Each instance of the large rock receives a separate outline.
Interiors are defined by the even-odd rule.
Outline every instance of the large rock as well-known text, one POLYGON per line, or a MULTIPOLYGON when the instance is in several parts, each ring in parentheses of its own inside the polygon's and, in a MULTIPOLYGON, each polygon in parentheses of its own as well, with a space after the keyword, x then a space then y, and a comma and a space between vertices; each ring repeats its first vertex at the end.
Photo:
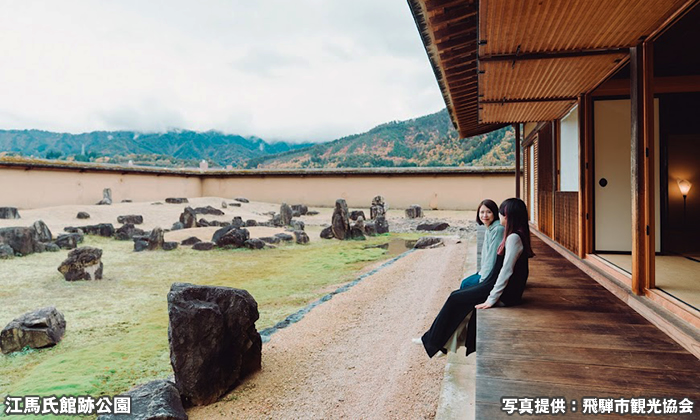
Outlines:
POLYGON ((178 222, 173 223, 173 224, 171 227, 171 231, 180 230, 184 229, 185 228, 184 224, 178 221, 178 222))
POLYGON ((362 219, 366 219, 366 217, 364 213, 364 211, 360 210, 353 210, 355 211, 351 211, 349 215, 349 219, 354 221, 358 220, 358 218, 362 217, 362 219))
POLYGON ((203 405, 215 402, 249 374, 261 368, 261 338, 254 325, 259 317, 257 302, 246 290, 223 287, 200 286, 183 283, 173 283, 168 295, 170 359, 174 372, 176 384, 184 400, 196 405, 203 405))
POLYGON ((377 196, 373 198, 370 208, 370 218, 374 220, 379 216, 385 216, 387 208, 386 202, 382 196, 377 196))
POLYGON ((245 221, 245 226, 249 227, 253 227, 258 226, 258 224, 257 220, 253 219, 249 219, 245 221))
POLYGON ((334 211, 332 217, 331 226, 334 237, 341 240, 345 240, 348 235, 350 227, 349 222, 349 217, 347 205, 345 199, 336 200, 334 211))
POLYGON ((138 239, 134 240, 134 250, 135 252, 139 252, 143 251, 147 249, 149 244, 148 240, 142 239, 138 239))
POLYGON ((102 250, 88 246, 75 249, 69 252, 67 259, 58 267, 58 271, 62 273, 66 281, 85 280, 97 280, 102 279, 103 267, 103 263, 101 262, 102 250))
POLYGON ((450 226, 448 223, 444 222, 437 222, 433 223, 426 223, 418 225, 416 229, 422 231, 441 231, 446 229, 450 226))
POLYGON ((135 236, 141 236, 145 234, 143 230, 135 227, 133 223, 127 223, 122 226, 115 231, 115 239, 120 240, 131 240, 135 236))
POLYGON ((131 224, 135 225, 144 223, 143 222, 143 216, 141 215, 122 215, 117 217, 117 219, 118 223, 123 224, 131 224))
POLYGON ((414 246, 415 249, 436 248, 434 247, 446 246, 441 238, 433 237, 423 237, 418 240, 414 246))
POLYGON ((188 199, 183 197, 174 198, 170 197, 172 198, 166 198, 165 201, 166 203, 173 204, 180 204, 189 203, 188 199))
POLYGON ((190 207, 186 207, 182 213, 179 218, 179 222, 183 224, 184 228, 193 228, 197 227, 196 213, 195 213, 194 209, 190 207))
POLYGON ((235 216, 232 220, 231 225, 232 226, 235 228, 240 228, 246 226, 246 222, 242 220, 243 219, 239 216, 235 216))
POLYGON ((269 244, 276 244, 280 243, 281 239, 279 237, 273 236, 271 237, 264 237, 258 238, 262 241, 269 244))
POLYGON ((178 247, 178 243, 174 241, 164 241, 162 245, 162 249, 165 251, 170 251, 175 249, 178 247))
POLYGON ((190 237, 180 242, 181 245, 193 245, 199 242, 202 242, 202 240, 198 238, 193 236, 194 237, 190 237))
POLYGON ((10 246, 14 250, 15 254, 26 255, 38 252, 43 252, 45 248, 43 244, 39 240, 39 235, 34 227, 9 227, 5 228, 0 228, 0 242, 10 246))
POLYGON ((241 197, 236 197, 238 198, 234 198, 234 200, 239 202, 242 203, 249 203, 249 200, 245 198, 241 197))
POLYGON ((79 219, 89 219, 90 217, 89 213, 82 211, 80 212, 78 212, 76 216, 79 219))
POLYGON ((127 419, 150 420, 160 419, 175 420, 187 420, 188 418, 183 406, 179 391, 173 382, 165 380, 156 380, 136 387, 121 395, 130 397, 131 401, 131 415, 128 416, 119 414, 102 415, 97 417, 98 420, 114 420, 127 419))
POLYGON ((333 231, 331 226, 329 226, 321 230, 320 236, 321 238, 326 239, 332 239, 334 238, 333 231))
POLYGON ((224 212, 209 205, 209 206, 204 207, 200 207, 194 208, 194 212, 197 214, 221 215, 222 215, 226 214, 224 212))
POLYGON ((55 244, 61 248, 66 249, 76 249, 78 242, 78 234, 59 234, 55 240, 55 244))
POLYGON ((0 349, 4 355, 21 350, 27 346, 36 349, 53 346, 60 342, 65 332, 66 324, 64 317, 55 307, 51 306, 26 313, 10 322, 0 333, 0 349))
POLYGON ((0 207, 0 219, 19 219, 20 217, 19 212, 18 214, 18 209, 13 207, 0 207))
POLYGON ((36 231, 38 236, 38 240, 41 242, 51 242, 53 239, 51 231, 48 227, 42 220, 37 220, 39 221, 34 222, 33 227, 36 231))
POLYGON ((205 241, 201 241, 194 244, 192 247, 193 250, 206 251, 213 249, 216 245, 214 242, 205 241))
POLYGON ((308 207, 305 205, 300 204, 296 204, 291 206, 293 212, 299 212, 300 215, 306 215, 308 212, 308 207))
POLYGON ((366 240, 365 234, 365 230, 364 219, 360 216, 357 221, 350 227, 349 234, 349 239, 360 240, 366 240))
POLYGON ((290 225, 293 215, 293 211, 291 207, 287 204, 286 203, 282 203, 280 207, 280 222, 282 226, 286 226, 290 225))
POLYGON ((278 238, 282 241, 289 242, 295 239, 294 238, 292 235, 291 235, 284 233, 278 233, 274 235, 274 236, 278 238))
POLYGON ((75 233, 79 230, 85 234, 97 235, 105 237, 110 237, 114 236, 115 231, 114 226, 110 223, 104 223, 100 224, 75 227, 67 227, 63 230, 70 233, 75 233))
POLYGON ((389 233, 389 225, 387 221, 386 220, 385 216, 377 216, 373 224, 377 234, 380 234, 389 233))
POLYGON ((265 243, 263 240, 256 238, 250 238, 244 242, 244 246, 250 249, 261 249, 265 247, 265 243))
POLYGON ((112 203, 112 197, 111 190, 110 188, 107 188, 103 189, 103 199, 98 202, 97 205, 111 205, 112 203))
MULTIPOLYGON (((369 236, 373 236, 377 235, 376 222, 374 221, 369 221, 364 223, 364 231, 365 235, 369 236)), ((388 232, 388 224, 386 228, 388 232)))
POLYGON ((164 241, 164 231, 159 227, 155 227, 151 232, 148 239, 148 250, 154 250, 162 248, 164 241))
POLYGON ((293 232, 297 244, 308 244, 310 239, 306 232, 302 230, 294 230, 293 232))
POLYGON ((6 244, 2 243, 0 243, 0 259, 8 259, 14 257, 14 251, 12 247, 6 244))
POLYGON ((423 216, 423 212, 421 206, 414 204, 405 209, 405 213, 406 217, 411 219, 416 218, 422 218, 423 216))
POLYGON ((303 221, 294 219, 290 222, 291 227, 295 230, 305 230, 305 224, 303 221))
POLYGON ((216 230, 212 237, 211 241, 215 243, 222 237, 226 234, 231 230, 239 228, 239 227, 232 224, 232 225, 220 228, 221 229, 216 230))
POLYGON ((245 243, 250 237, 248 229, 239 228, 235 228, 232 226, 228 226, 216 231, 212 239, 219 247, 224 247, 228 246, 237 247, 243 247, 245 243))
POLYGON ((61 248, 57 245, 54 243, 46 243, 44 244, 45 248, 45 251, 50 252, 59 252, 61 248))

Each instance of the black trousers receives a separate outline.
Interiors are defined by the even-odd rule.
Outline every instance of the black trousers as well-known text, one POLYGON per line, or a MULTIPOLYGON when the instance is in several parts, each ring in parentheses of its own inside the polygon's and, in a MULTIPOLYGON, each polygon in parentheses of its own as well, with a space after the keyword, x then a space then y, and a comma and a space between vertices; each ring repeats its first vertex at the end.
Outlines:
POLYGON ((474 306, 485 301, 493 288, 497 276, 490 276, 485 281, 467 288, 453 291, 450 295, 429 329, 422 337, 422 342, 429 357, 433 357, 438 351, 446 352, 445 345, 468 314, 473 313, 467 327, 467 333, 466 346, 468 355, 476 350, 476 313, 474 306))

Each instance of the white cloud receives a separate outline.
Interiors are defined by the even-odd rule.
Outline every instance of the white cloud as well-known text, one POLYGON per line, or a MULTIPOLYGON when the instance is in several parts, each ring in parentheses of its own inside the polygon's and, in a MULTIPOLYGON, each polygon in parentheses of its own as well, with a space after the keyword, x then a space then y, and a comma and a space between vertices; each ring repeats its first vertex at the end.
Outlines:
POLYGON ((57 131, 127 130, 160 131, 175 127, 203 131, 212 129, 224 132, 259 136, 267 140, 326 140, 362 131, 389 120, 410 118, 439 110, 444 104, 406 2, 393 0, 332 0, 188 1, 180 0, 60 1, 4 1, 0 7, 0 129, 35 128, 57 131))

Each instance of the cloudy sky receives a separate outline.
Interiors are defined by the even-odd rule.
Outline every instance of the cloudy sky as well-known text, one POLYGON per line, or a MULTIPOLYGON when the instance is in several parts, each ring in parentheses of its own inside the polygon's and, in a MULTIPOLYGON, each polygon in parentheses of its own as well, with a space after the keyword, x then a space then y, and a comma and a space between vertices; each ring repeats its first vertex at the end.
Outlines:
POLYGON ((364 131, 380 123, 411 118, 438 111, 445 107, 420 38, 405 0, 83 0, 0 0, 0 129, 38 129, 77 133, 96 130, 162 131, 175 128, 254 135, 267 139, 320 141, 364 131))

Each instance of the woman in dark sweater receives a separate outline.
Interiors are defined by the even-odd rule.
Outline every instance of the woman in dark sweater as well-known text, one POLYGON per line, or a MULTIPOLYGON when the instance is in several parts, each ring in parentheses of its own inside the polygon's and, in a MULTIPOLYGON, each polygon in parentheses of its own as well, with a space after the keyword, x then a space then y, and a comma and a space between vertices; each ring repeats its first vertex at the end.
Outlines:
POLYGON ((530 243, 530 235, 526 205, 522 200, 515 198, 504 200, 499 209, 501 224, 505 226, 504 238, 498 248, 496 264, 490 274, 478 284, 452 292, 430 328, 420 339, 431 358, 439 351, 447 353, 446 344, 461 325, 467 325, 465 342, 459 343, 467 347, 467 356, 476 350, 476 309, 486 309, 495 306, 511 306, 520 303, 528 275, 528 259, 534 256, 530 243))

